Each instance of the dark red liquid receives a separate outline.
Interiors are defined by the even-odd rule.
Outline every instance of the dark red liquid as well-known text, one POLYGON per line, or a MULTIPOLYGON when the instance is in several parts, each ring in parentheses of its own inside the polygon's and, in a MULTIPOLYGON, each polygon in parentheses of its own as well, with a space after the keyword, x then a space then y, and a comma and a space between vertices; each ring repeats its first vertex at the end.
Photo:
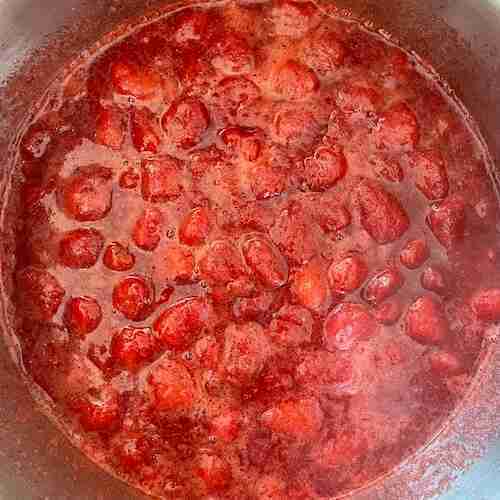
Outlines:
POLYGON ((473 376, 487 325, 500 319, 498 208, 486 171, 485 156, 462 115, 410 56, 346 19, 324 17, 311 3, 280 2, 240 6, 234 3, 206 10, 186 9, 162 19, 109 46, 50 92, 60 97, 58 105, 42 109, 20 140, 18 162, 24 178, 17 256, 18 331, 27 370, 65 415, 63 425, 89 456, 132 485, 162 497, 180 499, 312 499, 335 496, 374 480, 429 440, 465 393, 473 376))

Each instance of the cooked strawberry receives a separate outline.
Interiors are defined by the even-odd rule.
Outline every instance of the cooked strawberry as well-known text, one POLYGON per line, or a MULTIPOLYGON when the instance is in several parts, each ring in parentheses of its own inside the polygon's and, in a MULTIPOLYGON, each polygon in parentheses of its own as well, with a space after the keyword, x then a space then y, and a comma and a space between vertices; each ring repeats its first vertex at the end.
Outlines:
POLYGON ((354 291, 360 287, 366 279, 368 275, 368 268, 363 258, 359 255, 353 254, 342 259, 337 262, 332 263, 328 271, 328 278, 332 291, 338 293, 349 293, 354 291))
POLYGON ((372 312, 373 316, 383 325, 393 325, 398 321, 402 314, 403 310, 400 302, 395 298, 391 298, 375 306, 372 312))
POLYGON ((207 326, 210 314, 210 307, 205 299, 192 297, 182 300, 174 304, 161 313, 155 321, 153 327, 161 344, 171 349, 180 350, 192 344, 200 334, 203 328, 207 326))
POLYGON ((161 77, 156 71, 129 60, 123 59, 113 62, 111 69, 111 75, 114 88, 117 93, 132 96, 138 99, 150 99, 161 92, 161 77))
POLYGON ((117 108, 102 108, 97 117, 97 123, 95 137, 97 143, 119 151, 125 139, 125 117, 123 112, 117 108))
POLYGON ((230 324, 225 331, 225 344, 222 362, 226 375, 232 383, 239 385, 244 385, 249 383, 262 369, 270 351, 270 347, 265 333, 263 329, 259 324, 250 322, 242 325, 230 324))
POLYGON ((190 211, 184 219, 179 229, 179 240, 186 245, 194 246, 198 246, 204 243, 210 231, 211 224, 210 221, 210 211, 205 207, 199 207, 190 211))
POLYGON ((412 159, 415 171, 416 181, 416 186, 424 195, 430 201, 443 199, 448 195, 449 185, 446 166, 442 155, 438 152, 430 150, 419 153, 412 159))
POLYGON ((323 339, 326 349, 332 352, 351 349, 359 342, 368 340, 376 335, 379 330, 378 324, 366 307, 360 304, 346 302, 338 305, 329 313, 325 321, 323 331, 323 339))
POLYGON ((150 284, 141 276, 130 276, 123 279, 114 287, 113 294, 113 306, 119 311, 128 319, 135 321, 142 321, 150 315, 154 304, 154 290, 150 284))
POLYGON ((464 237, 466 224, 465 203, 461 197, 457 195, 452 195, 437 206, 433 207, 430 212, 427 221, 434 235, 441 244, 448 250, 450 250, 462 241, 464 237))
POLYGON ((347 169, 347 164, 346 159, 341 149, 337 148, 330 148, 322 146, 316 150, 313 156, 309 157, 304 160, 304 169, 302 176, 310 189, 314 191, 322 191, 332 187, 345 176, 347 169))
POLYGON ((79 422, 86 432, 111 432, 115 430, 120 426, 122 415, 122 411, 120 405, 119 396, 116 390, 110 386, 103 386, 97 395, 91 394, 83 395, 76 398, 72 401, 71 405, 75 411, 79 414, 79 422))
POLYGON ((270 242, 258 235, 252 235, 244 239, 242 246, 242 251, 247 264, 265 286, 271 288, 278 288, 284 285, 288 279, 288 266, 285 259, 282 256, 277 248, 270 242))
POLYGON ((136 245, 143 250, 148 251, 153 251, 158 245, 161 239, 163 220, 163 216, 160 210, 154 207, 146 207, 143 213, 136 222, 134 227, 132 237, 136 245))
POLYGON ((488 288, 479 290, 474 294, 471 300, 471 305, 474 312, 479 319, 486 321, 500 321, 500 288, 488 288))
POLYGON ((150 360, 153 356, 156 350, 157 345, 157 341, 150 328, 146 327, 137 327, 129 326, 115 332, 111 341, 111 360, 116 364, 124 367, 131 371, 137 370, 144 362, 150 360))
POLYGON ((101 233, 94 229, 81 228, 76 230, 70 231, 63 236, 59 244, 59 258, 62 264, 68 267, 76 269, 84 269, 89 268, 95 265, 102 251, 104 243, 104 239, 101 233))
POLYGON ((413 339, 422 344, 438 345, 445 341, 448 334, 449 327, 441 305, 441 304, 428 296, 422 296, 415 300, 408 309, 406 316, 406 333, 413 339))
POLYGON ((271 336, 277 343, 290 346, 295 346, 305 344, 310 342, 313 331, 313 319, 311 313, 306 309, 299 306, 294 306, 286 305, 279 310, 270 323, 269 332, 271 336))
POLYGON ((402 151, 412 150, 417 146, 420 135, 420 128, 416 117, 414 113, 406 103, 401 103, 394 105, 382 114, 378 129, 375 132, 376 142, 379 148, 397 151, 402 151))
POLYGON ((405 281, 404 277, 396 267, 389 267, 376 275, 368 281, 362 292, 363 299, 369 303, 375 305, 379 304, 396 293, 403 285, 405 281))
POLYGON ((292 295, 297 302, 315 312, 324 312, 330 304, 331 300, 330 289, 328 285, 326 265, 320 259, 313 259, 299 269, 291 278, 291 291, 292 295))
POLYGON ((112 203, 112 189, 111 182, 112 174, 111 170, 105 167, 94 165, 95 166, 80 167, 69 177, 64 180, 61 184, 58 191, 58 199, 62 208, 70 217, 82 222, 95 221, 99 220, 105 217, 111 209, 112 203))
POLYGON ((361 223, 364 228, 377 243, 384 244, 397 240, 408 230, 410 223, 408 216, 398 200, 393 194, 388 192, 378 183, 365 179, 360 182, 354 192, 355 200, 359 207, 360 211, 361 223))
POLYGON ((271 86, 273 90, 279 97, 287 99, 291 101, 301 101, 310 97, 318 90, 320 85, 317 77, 313 71, 308 67, 294 60, 290 60, 282 65, 277 67, 271 77, 271 86))
POLYGON ((295 399, 283 402, 272 408, 264 412, 260 417, 261 424, 278 434, 280 434, 297 439, 309 440, 316 436, 321 428, 323 420, 323 412, 318 402, 314 399, 295 399))
POLYGON ((233 33, 225 33, 218 40, 213 49, 212 63, 215 68, 228 75, 232 75, 250 73, 254 68, 255 60, 254 51, 249 45, 245 38, 233 33))
POLYGON ((195 401, 197 394, 196 386, 190 373, 181 363, 167 359, 162 359, 159 363, 154 366, 147 379, 154 409, 157 412, 166 412, 187 410, 191 409, 195 401))
POLYGON ((166 280, 181 283, 189 282, 192 280, 194 271, 194 257, 190 249, 177 244, 172 243, 165 248, 156 252, 154 256, 154 277, 162 282, 166 280))
POLYGON ((176 199, 182 194, 182 185, 180 179, 180 165, 178 161, 170 157, 165 157, 159 160, 144 160, 142 164, 142 194, 144 199, 153 203, 171 201, 176 199))
POLYGON ((131 135, 134 146, 139 152, 157 153, 161 143, 161 131, 156 116, 146 108, 138 108, 133 111, 131 119, 131 135))
POLYGON ((185 97, 177 100, 173 103, 162 118, 162 126, 168 140, 176 146, 183 149, 190 149, 201 141, 203 135, 209 126, 210 120, 209 114, 203 102, 194 97, 185 97))
POLYGON ((226 489, 232 479, 231 469, 225 460, 216 455, 206 454, 201 454, 198 458, 195 472, 203 481, 209 491, 217 491, 226 489))
POLYGON ((79 297, 74 297, 69 300, 66 305, 64 315, 64 322, 70 332, 76 335, 83 337, 97 329, 102 319, 102 310, 97 300, 92 297, 83 296, 79 297))
POLYGON ((117 271, 125 271, 129 270, 133 268, 135 264, 135 257, 130 251, 130 250, 118 242, 114 242, 106 248, 103 258, 103 262, 105 266, 112 270, 117 271))
POLYGON ((422 266, 429 257, 430 253, 426 241, 422 239, 415 239, 407 242, 400 254, 400 261, 406 268, 411 269, 416 269, 422 266))
POLYGON ((314 34, 308 39, 304 41, 305 45, 302 51, 304 62, 319 75, 325 77, 329 77, 334 76, 336 71, 343 65, 347 52, 346 47, 341 38, 335 33, 327 32, 314 34))

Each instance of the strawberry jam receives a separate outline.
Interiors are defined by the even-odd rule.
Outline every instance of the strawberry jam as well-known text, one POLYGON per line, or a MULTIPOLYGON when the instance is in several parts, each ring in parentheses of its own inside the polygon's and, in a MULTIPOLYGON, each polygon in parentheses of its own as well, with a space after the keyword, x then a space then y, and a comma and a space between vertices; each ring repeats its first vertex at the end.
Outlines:
POLYGON ((473 378, 487 327, 500 320, 500 273, 499 269, 498 206, 487 173, 486 156, 457 107, 409 54, 345 18, 326 17, 312 3, 277 0, 256 3, 231 1, 215 7, 182 9, 130 30, 128 35, 106 45, 50 89, 62 97, 49 109, 44 100, 19 141, 18 168, 24 182, 17 248, 17 332, 30 380, 44 390, 63 419, 62 425, 89 457, 130 484, 157 498, 223 500, 316 499, 344 494, 384 474, 429 440, 464 394, 473 378))

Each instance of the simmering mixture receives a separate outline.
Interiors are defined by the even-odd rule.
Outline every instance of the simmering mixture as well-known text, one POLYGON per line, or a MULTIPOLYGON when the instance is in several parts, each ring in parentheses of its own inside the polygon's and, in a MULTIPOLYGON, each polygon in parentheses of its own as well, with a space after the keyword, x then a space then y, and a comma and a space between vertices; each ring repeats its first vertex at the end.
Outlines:
POLYGON ((282 0, 270 3, 236 3, 179 10, 106 45, 50 89, 50 96, 33 111, 34 118, 20 136, 17 161, 22 192, 17 245, 17 331, 28 376, 52 398, 60 423, 88 456, 122 479, 147 492, 171 499, 302 500, 331 497, 364 485, 395 466, 429 440, 464 395, 474 374, 487 326, 500 319, 500 287, 497 201, 486 171, 485 156, 462 114, 411 56, 350 20, 325 16, 312 4, 282 0))

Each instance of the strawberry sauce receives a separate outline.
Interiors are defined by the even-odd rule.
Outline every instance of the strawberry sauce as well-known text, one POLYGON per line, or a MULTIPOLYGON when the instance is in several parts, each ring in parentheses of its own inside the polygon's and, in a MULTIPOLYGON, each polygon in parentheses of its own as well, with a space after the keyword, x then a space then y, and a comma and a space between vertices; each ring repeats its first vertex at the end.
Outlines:
POLYGON ((499 211, 482 150, 465 117, 412 56, 346 18, 327 17, 312 3, 277 0, 263 3, 231 2, 211 8, 185 8, 140 28, 105 47, 50 91, 60 95, 57 106, 43 107, 22 133, 17 158, 23 192, 17 244, 17 330, 26 371, 56 405, 62 425, 89 457, 120 478, 147 493, 166 499, 270 500, 331 498, 365 485, 397 465, 431 438, 466 392, 475 372, 486 328, 500 319, 499 211))

